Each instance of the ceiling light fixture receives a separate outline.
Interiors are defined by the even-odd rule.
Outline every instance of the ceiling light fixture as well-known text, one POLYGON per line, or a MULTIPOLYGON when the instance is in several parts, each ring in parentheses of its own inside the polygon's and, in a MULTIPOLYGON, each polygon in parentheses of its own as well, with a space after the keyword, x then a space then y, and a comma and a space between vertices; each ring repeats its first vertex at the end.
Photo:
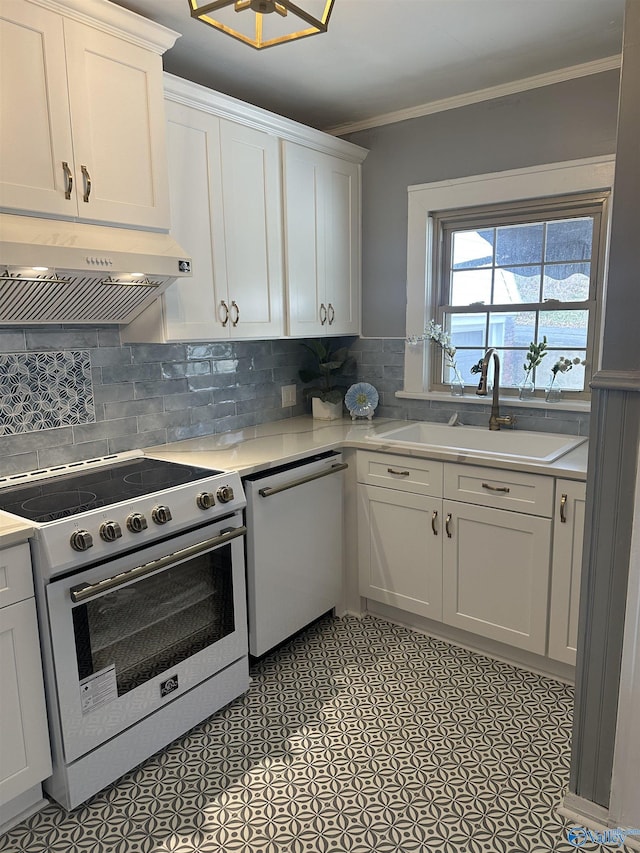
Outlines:
POLYGON ((188 0, 192 16, 258 50, 327 31, 329 19, 335 0, 299 0, 299 4, 286 0, 211 0, 188 0), (318 7, 316 13, 312 14, 314 5, 318 7), (255 13, 252 18, 247 12, 255 13))

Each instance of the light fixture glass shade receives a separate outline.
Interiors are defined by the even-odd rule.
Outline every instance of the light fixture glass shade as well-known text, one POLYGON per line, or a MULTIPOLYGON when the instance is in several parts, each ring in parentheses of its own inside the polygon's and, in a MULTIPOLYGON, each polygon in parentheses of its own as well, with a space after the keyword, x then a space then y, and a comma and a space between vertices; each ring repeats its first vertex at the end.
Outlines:
POLYGON ((273 46, 327 31, 329 19, 335 0, 301 0, 295 3, 290 0, 188 0, 191 16, 257 49, 273 46))

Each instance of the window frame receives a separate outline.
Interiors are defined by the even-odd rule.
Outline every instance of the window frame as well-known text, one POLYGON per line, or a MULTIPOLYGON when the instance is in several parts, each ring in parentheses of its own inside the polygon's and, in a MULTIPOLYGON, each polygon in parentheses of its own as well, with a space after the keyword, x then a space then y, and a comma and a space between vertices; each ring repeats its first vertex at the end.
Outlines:
MULTIPOLYGON (((406 336, 421 336, 432 315, 435 281, 433 260, 434 214, 438 211, 511 203, 583 193, 609 193, 609 201, 602 225, 605 237, 599 261, 602 265, 602 288, 599 296, 596 323, 596 352, 601 340, 606 290, 606 278, 615 159, 614 155, 597 157, 484 174, 408 187, 407 287, 406 336)), ((423 342, 413 345, 405 344, 404 388, 395 396, 413 399, 450 399, 450 394, 434 389, 431 384, 432 347, 423 342)), ((589 409, 589 400, 569 399, 565 397, 561 405, 555 404, 554 408, 580 410, 589 409)), ((546 406, 542 398, 518 405, 541 407, 546 406)), ((485 402, 470 394, 464 398, 466 402, 485 402)), ((592 374, 598 370, 598 362, 591 366, 592 374)))
MULTIPOLYGON (((536 328, 541 314, 547 311, 588 311, 585 377, 584 390, 567 390, 573 399, 590 399, 589 382, 599 355, 597 330, 600 326, 600 294, 604 277, 604 260, 610 191, 587 191, 560 196, 440 211, 433 213, 433 230, 434 244, 432 248, 433 280, 431 315, 445 328, 447 315, 536 312, 536 328), (587 299, 571 301, 553 300, 528 303, 449 305, 450 285, 448 274, 451 263, 451 235, 458 231, 485 227, 498 228, 507 225, 552 222, 588 216, 593 218, 593 250, 590 260, 589 292, 587 299)), ((429 387, 438 392, 448 392, 449 385, 442 381, 442 352, 435 347, 431 353, 429 387)), ((549 347, 546 370, 559 355, 575 350, 575 347, 549 347)), ((518 393, 518 387, 501 387, 501 393, 506 397, 515 397, 518 393)), ((544 397, 544 387, 538 382, 533 400, 544 397)), ((473 377, 464 377, 466 387, 474 385, 473 377)), ((525 347, 522 352, 523 361, 526 353, 525 347)))

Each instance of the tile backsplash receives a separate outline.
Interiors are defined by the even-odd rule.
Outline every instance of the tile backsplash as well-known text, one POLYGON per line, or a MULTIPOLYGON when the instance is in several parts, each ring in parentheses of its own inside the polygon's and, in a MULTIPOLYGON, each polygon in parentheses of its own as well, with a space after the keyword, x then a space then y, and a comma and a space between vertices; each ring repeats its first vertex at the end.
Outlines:
POLYGON ((30 372, 19 387, 35 413, 34 421, 25 420, 16 396, 5 393, 5 386, 0 384, 0 476, 26 471, 258 424, 303 414, 308 408, 304 401, 298 371, 305 360, 305 351, 299 340, 286 340, 147 345, 141 344, 122 345, 118 327, 80 327, 44 326, 23 329, 0 329, 0 378, 14 373, 15 365, 28 364, 30 372), (297 385, 297 405, 281 408, 281 385, 297 385), (70 405, 70 370, 76 382, 74 405, 70 405), (92 416, 85 419, 72 419, 81 406, 92 416), (56 369, 72 362, 76 368, 56 369), (53 421, 52 403, 59 421, 53 421))
POLYGON ((63 351, 59 352, 36 352, 0 353, 0 436, 13 435, 95 422, 95 415, 90 356, 89 351, 63 351))
MULTIPOLYGON (((155 344, 121 344, 118 326, 86 327, 44 326, 23 329, 0 328, 0 476, 231 430, 304 414, 311 408, 304 401, 298 371, 309 357, 300 340, 155 344), (281 385, 297 386, 297 405, 281 408, 281 385)), ((405 400, 394 395, 403 385, 404 339, 361 339, 352 337, 335 340, 335 345, 348 345, 357 363, 357 373, 343 379, 345 386, 358 379, 372 383, 381 394, 376 416, 442 422, 457 411, 463 423, 485 426, 488 420, 489 405, 465 404, 463 397, 445 401, 405 400)), ((518 415, 520 428, 583 435, 588 434, 589 416, 585 413, 525 408, 516 406, 503 408, 518 415)))
MULTIPOLYGON (((458 414, 462 423, 472 426, 487 426, 491 409, 490 401, 480 406, 476 401, 465 403, 465 397, 452 397, 450 401, 409 399, 395 397, 396 392, 402 390, 404 379, 404 338, 359 338, 350 347, 358 366, 358 380, 371 383, 379 392, 380 401, 375 416, 446 423, 454 413, 458 414)), ((516 399, 512 405, 501 405, 501 413, 517 415, 519 429, 588 436, 590 416, 588 412, 572 412, 548 406, 544 409, 519 406, 516 399)))

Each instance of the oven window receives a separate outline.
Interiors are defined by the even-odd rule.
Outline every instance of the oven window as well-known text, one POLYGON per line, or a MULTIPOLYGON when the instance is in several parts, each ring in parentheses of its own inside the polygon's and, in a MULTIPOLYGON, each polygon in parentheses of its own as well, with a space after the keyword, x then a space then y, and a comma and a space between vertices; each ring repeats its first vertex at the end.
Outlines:
POLYGON ((231 548, 228 544, 75 607, 73 611, 73 618, 79 679, 84 679, 110 666, 115 666, 118 695, 127 693, 150 679, 217 642, 234 631, 234 617, 231 548))

